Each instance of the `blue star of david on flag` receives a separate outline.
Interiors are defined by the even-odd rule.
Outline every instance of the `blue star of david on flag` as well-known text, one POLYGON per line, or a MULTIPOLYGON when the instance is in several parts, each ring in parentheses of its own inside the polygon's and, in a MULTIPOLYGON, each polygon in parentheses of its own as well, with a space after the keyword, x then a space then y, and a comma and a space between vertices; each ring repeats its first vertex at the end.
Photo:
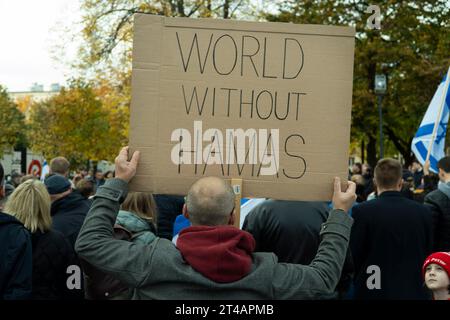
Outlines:
POLYGON ((438 173, 437 163, 441 158, 445 156, 445 139, 449 117, 450 99, 450 90, 448 90, 449 82, 447 79, 450 73, 450 67, 447 74, 438 87, 428 108, 417 132, 412 141, 411 148, 417 159, 422 165, 424 164, 427 156, 430 143, 433 137, 433 131, 440 111, 440 118, 437 126, 438 126, 434 140, 431 144, 430 161, 430 172, 438 173), (443 99, 443 94, 446 97, 443 99), (442 110, 440 110, 442 105, 442 110))

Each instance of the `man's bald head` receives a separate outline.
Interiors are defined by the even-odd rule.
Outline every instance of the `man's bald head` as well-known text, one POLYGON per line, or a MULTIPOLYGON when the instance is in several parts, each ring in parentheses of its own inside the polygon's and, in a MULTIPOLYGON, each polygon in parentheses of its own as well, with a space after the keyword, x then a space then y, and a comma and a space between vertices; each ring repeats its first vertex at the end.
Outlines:
POLYGON ((200 179, 191 186, 186 199, 186 206, 190 221, 194 225, 203 225, 210 226, 227 225, 230 220, 230 215, 234 208, 234 200, 235 198, 233 190, 229 184, 224 180, 216 177, 206 177, 200 179))

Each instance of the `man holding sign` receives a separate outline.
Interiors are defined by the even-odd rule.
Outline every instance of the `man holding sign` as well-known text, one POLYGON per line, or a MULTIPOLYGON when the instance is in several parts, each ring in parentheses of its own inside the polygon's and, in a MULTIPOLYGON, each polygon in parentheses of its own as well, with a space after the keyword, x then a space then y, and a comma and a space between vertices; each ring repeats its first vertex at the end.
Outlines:
POLYGON ((341 180, 347 176, 353 75, 354 29, 346 27, 227 21, 208 19, 177 19, 138 14, 135 18, 133 50, 132 99, 130 125, 130 149, 137 150, 128 162, 128 148, 124 148, 116 159, 116 179, 110 179, 99 189, 77 242, 76 249, 81 258, 104 272, 109 273, 133 289, 133 299, 307 299, 328 298, 334 291, 340 277, 347 250, 352 220, 346 213, 356 198, 354 184, 350 181, 346 192, 341 192, 341 180), (283 200, 333 200, 334 207, 321 229, 322 241, 310 266, 278 263, 275 255, 270 253, 254 253, 255 241, 250 234, 232 226, 236 219, 235 196, 229 184, 229 179, 242 181, 242 197, 267 197, 283 200), (183 213, 193 224, 181 232, 175 245, 168 240, 158 238, 149 245, 139 245, 112 239, 112 228, 120 205, 127 193, 128 183, 134 177, 129 188, 153 193, 187 195, 183 213))
POLYGON ((102 271, 114 276, 133 290, 133 299, 318 299, 330 296, 334 291, 340 277, 346 254, 353 219, 346 214, 356 198, 355 184, 349 181, 346 192, 342 192, 339 177, 334 180, 333 209, 321 229, 322 239, 315 258, 309 266, 293 264, 278 263, 275 255, 271 253, 253 253, 255 242, 250 234, 232 226, 234 222, 234 195, 229 184, 220 178, 208 177, 199 180, 190 188, 183 211, 185 217, 190 217, 192 226, 180 232, 176 247, 170 240, 157 238, 149 245, 144 245, 113 239, 113 227, 121 202, 126 198, 128 182, 134 177, 139 162, 140 152, 136 150, 129 162, 128 147, 124 147, 116 159, 116 178, 109 180, 99 188, 90 211, 80 232, 76 245, 76 251, 81 258, 102 271))

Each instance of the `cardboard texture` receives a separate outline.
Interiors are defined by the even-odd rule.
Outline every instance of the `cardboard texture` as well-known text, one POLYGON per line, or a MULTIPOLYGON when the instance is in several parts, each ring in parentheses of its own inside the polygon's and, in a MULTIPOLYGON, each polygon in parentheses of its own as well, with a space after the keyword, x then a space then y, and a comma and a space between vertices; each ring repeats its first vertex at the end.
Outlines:
POLYGON ((227 20, 172 18, 138 14, 135 17, 134 36, 131 115, 130 120, 130 150, 141 150, 141 158, 136 175, 131 184, 131 189, 166 194, 186 194, 193 182, 204 176, 214 175, 229 179, 242 179, 242 197, 265 197, 283 200, 331 200, 334 176, 340 176, 343 182, 347 180, 351 117, 354 45, 354 29, 347 27, 248 22, 227 20))

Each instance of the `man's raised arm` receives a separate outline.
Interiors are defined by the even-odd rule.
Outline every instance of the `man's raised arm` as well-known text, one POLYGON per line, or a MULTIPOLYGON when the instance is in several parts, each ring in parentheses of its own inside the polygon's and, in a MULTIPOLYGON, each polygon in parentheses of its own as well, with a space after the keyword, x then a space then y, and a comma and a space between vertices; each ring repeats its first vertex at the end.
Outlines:
POLYGON ((128 161, 128 147, 123 147, 115 160, 116 178, 107 180, 105 184, 99 188, 96 194, 91 208, 80 231, 75 247, 79 257, 95 267, 114 276, 131 287, 138 287, 144 280, 150 272, 150 260, 152 248, 157 240, 152 244, 147 246, 126 241, 117 240, 113 238, 113 229, 120 206, 127 194, 128 190, 128 183, 135 175, 140 156, 139 151, 135 151, 130 161, 128 161))

